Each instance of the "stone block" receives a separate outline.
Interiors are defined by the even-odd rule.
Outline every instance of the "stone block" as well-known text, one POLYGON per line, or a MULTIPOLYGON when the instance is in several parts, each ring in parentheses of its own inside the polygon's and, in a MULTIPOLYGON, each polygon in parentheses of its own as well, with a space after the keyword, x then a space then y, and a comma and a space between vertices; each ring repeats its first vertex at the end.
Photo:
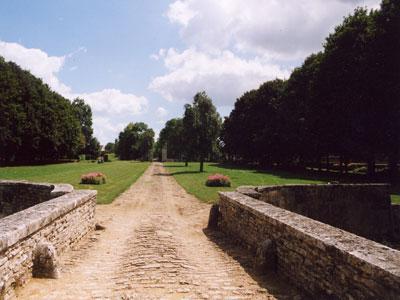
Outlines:
POLYGON ((208 224, 207 228, 211 229, 215 229, 218 227, 219 211, 219 205, 217 204, 213 204, 210 209, 208 224))

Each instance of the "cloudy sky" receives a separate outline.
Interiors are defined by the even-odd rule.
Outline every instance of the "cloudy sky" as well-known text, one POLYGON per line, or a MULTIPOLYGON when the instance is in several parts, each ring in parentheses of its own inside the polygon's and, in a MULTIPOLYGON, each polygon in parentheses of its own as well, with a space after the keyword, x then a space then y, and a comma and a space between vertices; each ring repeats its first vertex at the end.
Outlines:
POLYGON ((95 134, 102 143, 113 141, 128 122, 144 121, 158 133, 167 119, 182 115, 184 104, 190 102, 196 92, 205 90, 212 98, 222 116, 228 115, 236 99, 247 90, 255 88, 265 81, 276 78, 288 78, 291 70, 300 64, 306 56, 321 49, 324 39, 342 19, 358 6, 378 8, 380 1, 376 0, 173 0, 73 0, 65 1, 43 0, 3 0, 0 15, 0 53, 6 60, 13 61, 42 79, 54 90, 68 98, 83 97, 93 110, 95 134))

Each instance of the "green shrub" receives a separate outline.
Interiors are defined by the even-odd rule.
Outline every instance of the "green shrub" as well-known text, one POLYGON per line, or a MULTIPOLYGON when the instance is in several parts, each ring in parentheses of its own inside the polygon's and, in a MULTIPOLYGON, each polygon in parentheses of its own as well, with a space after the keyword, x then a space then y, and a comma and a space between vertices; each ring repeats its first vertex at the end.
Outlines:
POLYGON ((230 187, 231 185, 231 183, 229 177, 221 174, 214 174, 207 177, 206 186, 213 187, 230 187))
POLYGON ((89 173, 81 175, 81 184, 95 184, 97 185, 106 183, 106 177, 103 173, 97 172, 93 172, 89 173))

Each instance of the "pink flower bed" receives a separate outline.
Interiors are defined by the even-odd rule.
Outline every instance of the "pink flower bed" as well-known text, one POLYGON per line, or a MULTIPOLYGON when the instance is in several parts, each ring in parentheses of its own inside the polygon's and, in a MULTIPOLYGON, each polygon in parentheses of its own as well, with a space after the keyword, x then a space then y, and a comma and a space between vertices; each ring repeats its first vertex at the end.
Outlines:
POLYGON ((227 176, 220 174, 214 174, 207 177, 206 186, 215 187, 230 187, 231 185, 230 178, 227 176))
POLYGON ((103 173, 99 172, 92 172, 90 173, 89 173, 81 175, 81 184, 105 184, 106 182, 106 177, 103 173))

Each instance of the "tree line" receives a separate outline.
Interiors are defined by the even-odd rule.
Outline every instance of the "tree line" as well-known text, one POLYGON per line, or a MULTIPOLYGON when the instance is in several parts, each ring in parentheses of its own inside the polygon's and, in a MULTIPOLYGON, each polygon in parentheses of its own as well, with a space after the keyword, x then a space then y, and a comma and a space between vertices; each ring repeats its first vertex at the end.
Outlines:
POLYGON ((204 161, 218 159, 219 155, 218 138, 220 134, 222 126, 222 121, 210 97, 204 92, 199 92, 194 97, 192 104, 185 104, 183 117, 169 120, 160 132, 159 138, 155 146, 155 153, 161 160, 161 152, 163 147, 167 148, 168 157, 185 161, 187 165, 190 160, 196 160, 200 162, 200 171, 204 171, 204 161))
POLYGON ((100 143, 93 137, 92 120, 92 113, 90 107, 81 99, 76 99, 72 102, 53 91, 39 79, 13 62, 7 62, 0 56, 0 163, 18 162, 30 163, 29 162, 56 160, 67 158, 74 158, 79 154, 97 155, 100 150, 100 143))
POLYGON ((380 10, 367 11, 364 7, 356 9, 354 13, 346 18, 325 41, 323 51, 309 56, 300 67, 295 69, 288 80, 277 80, 266 82, 258 89, 246 93, 236 101, 234 109, 225 121, 223 130, 224 152, 233 160, 254 161, 266 166, 274 164, 320 164, 323 157, 327 160, 333 155, 340 158, 340 163, 345 169, 349 161, 356 160, 367 162, 369 173, 374 174, 376 159, 383 159, 389 161, 391 173, 396 173, 399 158, 400 132, 400 1, 382 1, 380 10))
POLYGON ((135 123, 130 123, 126 126, 124 130, 120 132, 119 137, 115 141, 114 145, 109 143, 107 147, 114 150, 116 155, 122 160, 152 160, 152 156, 154 143, 154 131, 150 128, 145 123, 141 122, 135 123))
MULTIPOLYGON (((384 0, 378 10, 357 9, 342 22, 326 39, 322 51, 308 56, 300 67, 295 68, 287 80, 278 79, 266 82, 257 89, 245 93, 235 102, 234 109, 224 121, 220 131, 207 146, 208 155, 213 154, 212 143, 215 153, 222 153, 225 159, 236 162, 255 163, 263 167, 276 165, 285 166, 321 166, 322 161, 329 163, 329 157, 339 157, 341 167, 345 172, 349 161, 362 161, 368 163, 368 172, 374 174, 376 160, 388 160, 391 176, 397 174, 400 148, 400 2, 395 0, 384 0)), ((164 144, 168 144, 168 152, 175 158, 204 157, 204 151, 200 154, 201 140, 197 134, 185 135, 184 120, 191 117, 191 110, 185 108, 185 116, 181 119, 170 120, 160 134, 158 149, 164 144), (184 145, 185 149, 177 145, 184 145)))
MULTIPOLYGON (((11 163, 27 163, 57 161, 61 159, 75 159, 83 153, 87 159, 96 160, 101 154, 102 147, 93 132, 92 109, 82 98, 76 98, 72 102, 52 90, 38 78, 12 62, 7 62, 0 56, 0 163, 6 164, 11 163)), ((130 123, 119 135, 115 143, 108 143, 105 147, 106 152, 115 152, 120 159, 127 160, 137 159, 148 160, 152 159, 152 152, 154 141, 154 131, 143 123, 130 123)))

